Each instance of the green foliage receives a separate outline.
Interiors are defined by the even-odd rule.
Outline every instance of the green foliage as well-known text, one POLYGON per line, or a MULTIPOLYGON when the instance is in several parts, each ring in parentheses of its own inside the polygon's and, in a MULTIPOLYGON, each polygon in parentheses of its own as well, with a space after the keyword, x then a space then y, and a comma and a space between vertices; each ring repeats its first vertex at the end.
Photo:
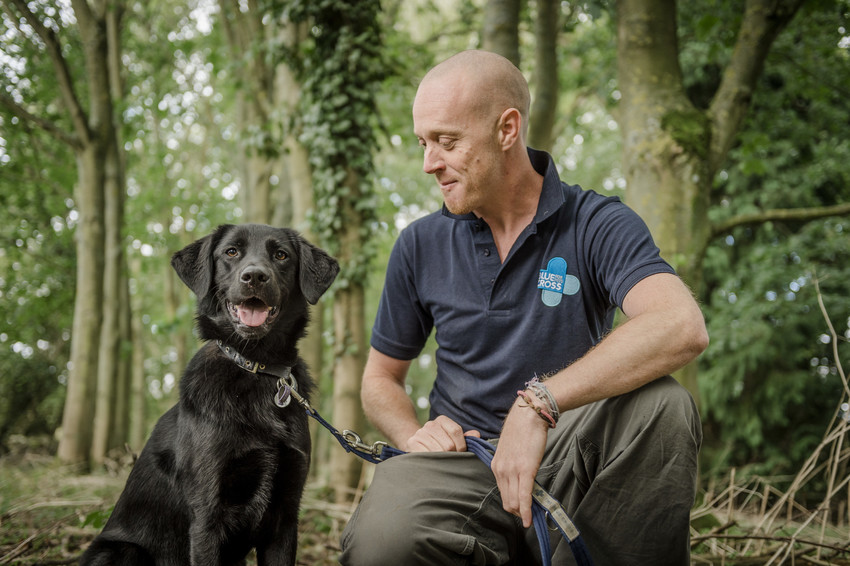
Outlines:
MULTIPOLYGON (((700 386, 707 432, 705 453, 714 466, 757 464, 764 471, 786 472, 795 469, 819 441, 839 402, 843 391, 814 289, 814 279, 819 279, 827 310, 841 335, 848 337, 850 262, 849 220, 837 218, 810 222, 777 222, 735 230, 709 247, 704 266, 705 289, 703 299, 712 342, 701 361, 700 386)), ((777 208, 824 206, 850 201, 850 147, 845 134, 850 107, 844 86, 850 79, 850 62, 846 47, 839 47, 847 16, 836 18, 835 2, 809 5, 777 39, 754 96, 743 131, 715 183, 710 218, 716 222, 741 214, 777 208)), ((693 21, 695 38, 715 38, 713 50, 688 42, 683 50, 691 98, 703 108, 719 81, 719 70, 728 58, 731 41, 713 16, 689 11, 693 21)))
MULTIPOLYGON (((0 104, 0 453, 10 434, 51 433, 61 417, 64 389, 61 385, 67 377, 75 279, 73 231, 77 220, 73 202, 74 168, 65 165, 73 162, 73 155, 68 147, 12 113, 8 107, 0 104)), ((44 53, 22 37, 24 32, 4 13, 0 22, 0 53, 4 58, 0 80, 0 91, 17 101, 26 101, 27 110, 63 129, 68 127, 56 102, 60 96, 56 82, 42 79, 55 74, 44 53)), ((55 10, 42 5, 45 16, 56 18, 55 10)), ((72 49, 69 56, 75 64, 74 53, 72 49)))
MULTIPOLYGON (((298 125, 313 158, 317 201, 313 221, 323 244, 336 254, 345 222, 362 219, 362 243, 340 281, 353 280, 367 284, 366 324, 373 318, 383 280, 383 267, 399 229, 442 204, 432 179, 421 171, 421 153, 411 132, 410 107, 419 79, 430 66, 456 51, 478 46, 483 4, 477 0, 431 1, 262 0, 259 7, 278 17, 309 22, 310 34, 293 52, 279 46, 273 34, 258 38, 268 57, 293 65, 305 87, 298 125)), ((235 199, 240 187, 235 102, 245 87, 231 61, 221 26, 210 26, 198 1, 153 0, 131 3, 125 20, 123 60, 127 93, 120 106, 127 159, 127 256, 131 264, 133 308, 143 327, 136 346, 144 349, 149 391, 164 398, 148 408, 151 421, 169 401, 163 375, 178 374, 178 345, 189 335, 192 317, 188 291, 179 285, 169 298, 169 255, 219 223, 240 221, 235 199)), ((820 280, 829 312, 840 333, 847 333, 850 223, 835 219, 808 224, 780 223, 736 230, 708 247, 702 298, 713 342, 700 363, 707 461, 717 466, 759 464, 765 469, 788 470, 811 451, 840 399, 841 389, 813 288, 814 277, 820 280)), ((70 338, 74 287, 75 165, 72 150, 0 107, 0 434, 52 430, 60 417, 70 338)), ((850 141, 846 138, 850 76, 846 35, 850 11, 846 0, 809 2, 773 47, 744 129, 715 183, 710 214, 713 221, 767 209, 826 205, 850 201, 850 141)), ((565 20, 558 49, 561 94, 553 155, 565 179, 599 191, 624 194, 617 113, 615 31, 607 2, 561 3, 565 20)), ((688 94, 697 108, 706 110, 728 62, 742 14, 742 2, 678 2, 681 60, 688 94)), ((0 88, 46 122, 70 130, 54 73, 44 52, 26 40, 5 12, 0 29, 0 88)), ((62 34, 70 69, 78 80, 84 72, 74 34, 50 2, 31 2, 62 34)), ((417 402, 427 396, 434 373, 431 343, 410 372, 410 395, 417 402)), ((527 5, 521 25, 522 71, 534 77, 532 4, 527 5)), ((665 126, 674 127, 685 146, 702 140, 700 120, 671 115, 665 126)), ((254 147, 274 155, 282 121, 255 132, 254 147)))
POLYGON ((715 464, 741 465, 759 462, 767 469, 790 471, 785 468, 804 459, 818 442, 842 397, 843 387, 838 377, 825 322, 818 307, 814 279, 819 280, 826 307, 841 334, 850 333, 847 323, 850 307, 846 289, 850 251, 845 232, 846 221, 828 221, 808 224, 790 238, 781 237, 777 226, 765 226, 756 231, 741 228, 726 249, 712 248, 706 267, 711 274, 725 273, 722 283, 714 287, 706 313, 712 344, 702 360, 700 388, 704 408, 703 417, 716 436, 714 449, 728 450, 727 460, 715 464))

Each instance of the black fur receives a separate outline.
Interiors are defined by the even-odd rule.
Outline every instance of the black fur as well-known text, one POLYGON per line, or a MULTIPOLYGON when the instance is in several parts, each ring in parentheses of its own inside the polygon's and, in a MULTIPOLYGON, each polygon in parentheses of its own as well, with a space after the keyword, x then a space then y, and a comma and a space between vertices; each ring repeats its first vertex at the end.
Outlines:
POLYGON ((261 225, 224 226, 173 255, 172 267, 198 297, 197 323, 201 338, 208 340, 188 364, 181 382, 179 403, 161 417, 127 480, 127 484, 103 530, 82 556, 81 565, 211 565, 242 564, 250 548, 256 548, 259 565, 295 565, 298 509, 309 465, 310 441, 306 412, 295 402, 282 409, 273 404, 277 378, 245 371, 224 355, 215 342, 219 339, 252 361, 291 366, 301 394, 307 398, 313 385, 296 347, 308 321, 308 302, 314 304, 332 283, 340 268, 335 260, 291 230, 261 225))

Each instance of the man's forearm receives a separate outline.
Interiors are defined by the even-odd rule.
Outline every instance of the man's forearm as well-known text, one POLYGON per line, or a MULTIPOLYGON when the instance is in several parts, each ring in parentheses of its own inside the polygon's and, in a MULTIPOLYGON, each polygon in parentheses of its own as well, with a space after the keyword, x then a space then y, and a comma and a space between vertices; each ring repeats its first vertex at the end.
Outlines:
POLYGON ((361 392, 361 398, 365 414, 371 423, 396 446, 402 448, 404 444, 420 427, 413 403, 402 386, 390 379, 374 376, 364 376, 361 392))
POLYGON ((661 376, 674 372, 694 359, 705 349, 708 340, 702 315, 696 303, 691 300, 686 287, 678 281, 666 280, 660 287, 661 293, 666 295, 664 301, 672 303, 671 308, 664 309, 650 308, 642 311, 616 329, 583 357, 551 378, 547 383, 561 410, 567 410, 633 390, 661 376))

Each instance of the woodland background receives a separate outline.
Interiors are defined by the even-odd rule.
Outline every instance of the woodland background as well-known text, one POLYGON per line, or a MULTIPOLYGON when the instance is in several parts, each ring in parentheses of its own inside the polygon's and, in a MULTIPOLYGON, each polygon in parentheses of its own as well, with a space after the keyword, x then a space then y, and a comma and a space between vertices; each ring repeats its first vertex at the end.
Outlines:
MULTIPOLYGON (((321 388, 317 409, 339 428, 351 428, 376 441, 359 408, 359 380, 389 249, 403 226, 440 206, 439 191, 421 169, 421 152, 411 131, 410 106, 419 79, 431 65, 464 48, 486 48, 511 58, 529 78, 533 98, 529 144, 551 152, 565 181, 621 198, 645 218, 665 256, 698 295, 708 323, 712 344, 700 360, 677 375, 699 401, 705 431, 700 502, 708 508, 719 493, 730 510, 755 504, 763 516, 779 504, 790 521, 804 508, 823 525, 848 525, 847 450, 843 443, 850 393, 844 373, 850 327, 850 8, 848 0, 631 0, 578 2, 547 0, 59 0, 0 0, 0 457, 9 478, 20 471, 21 454, 37 449, 73 475, 106 474, 127 451, 138 452, 157 417, 175 402, 181 370, 198 345, 192 331, 193 299, 169 268, 169 255, 221 223, 260 222, 293 226, 340 259, 344 271, 314 311, 312 327, 302 349, 321 388)), ((342 451, 324 431, 317 431, 312 483, 323 501, 350 502, 368 481, 370 468, 342 451)), ((408 391, 425 416, 434 370, 431 347, 413 368, 408 391)), ((14 521, 9 495, 0 499, 0 517, 14 521)), ((703 530, 718 533, 732 524, 718 519, 703 530)))

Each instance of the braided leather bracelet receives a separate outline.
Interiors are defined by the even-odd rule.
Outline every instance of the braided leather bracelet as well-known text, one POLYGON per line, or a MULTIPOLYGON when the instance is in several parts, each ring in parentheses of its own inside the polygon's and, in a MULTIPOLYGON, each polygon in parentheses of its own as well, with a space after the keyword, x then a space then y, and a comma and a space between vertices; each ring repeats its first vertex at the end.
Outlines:
POLYGON ((520 390, 516 392, 518 396, 523 399, 526 404, 520 406, 533 408, 532 409, 547 422, 549 428, 555 428, 556 424, 555 418, 543 407, 539 404, 533 402, 530 397, 533 397, 539 401, 541 400, 535 395, 526 391, 520 390))

